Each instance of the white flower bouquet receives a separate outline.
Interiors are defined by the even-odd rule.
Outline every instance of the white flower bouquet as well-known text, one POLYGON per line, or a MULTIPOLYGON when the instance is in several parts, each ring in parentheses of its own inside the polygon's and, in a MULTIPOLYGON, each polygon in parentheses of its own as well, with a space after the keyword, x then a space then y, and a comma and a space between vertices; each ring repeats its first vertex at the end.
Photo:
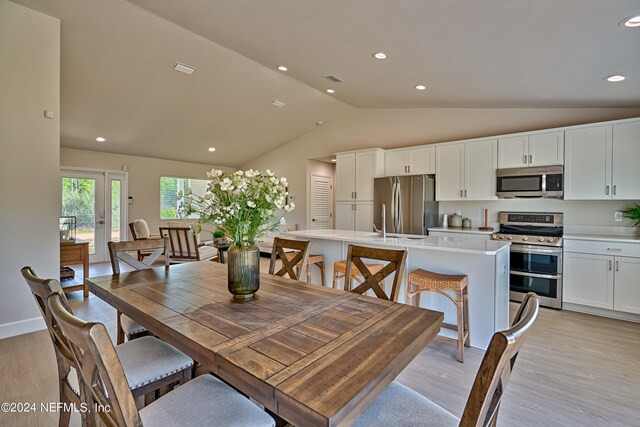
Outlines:
POLYGON ((263 174, 256 170, 238 171, 231 173, 215 170, 206 173, 210 180, 205 193, 201 196, 193 194, 191 190, 187 189, 184 194, 178 192, 178 199, 185 198, 183 211, 187 215, 196 214, 199 218, 198 229, 203 224, 213 224, 228 237, 232 239, 236 245, 241 246, 246 244, 253 245, 263 237, 269 231, 275 231, 279 225, 285 223, 284 215, 295 208, 294 203, 286 203, 287 195, 287 178, 277 178, 272 171, 268 170, 263 174))

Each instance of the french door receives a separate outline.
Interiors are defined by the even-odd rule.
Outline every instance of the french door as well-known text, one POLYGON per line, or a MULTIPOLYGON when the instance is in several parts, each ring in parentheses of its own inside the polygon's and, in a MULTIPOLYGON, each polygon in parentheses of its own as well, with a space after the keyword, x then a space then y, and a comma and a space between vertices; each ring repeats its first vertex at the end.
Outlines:
POLYGON ((107 241, 119 241, 126 236, 126 230, 123 226, 126 222, 126 175, 121 173, 72 170, 61 170, 61 195, 62 205, 61 216, 76 216, 76 238, 89 241, 89 257, 91 263, 108 261, 109 257, 107 247, 107 241))

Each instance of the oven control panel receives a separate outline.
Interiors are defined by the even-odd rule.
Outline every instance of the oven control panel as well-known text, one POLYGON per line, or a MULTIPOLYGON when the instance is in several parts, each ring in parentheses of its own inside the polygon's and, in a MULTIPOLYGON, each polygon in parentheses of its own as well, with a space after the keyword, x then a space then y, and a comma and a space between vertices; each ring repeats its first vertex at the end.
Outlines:
POLYGON ((546 213, 524 212, 501 212, 499 215, 499 223, 502 224, 523 225, 538 226, 547 226, 551 225, 556 226, 562 226, 563 222, 563 213, 546 213))
POLYGON ((562 237, 531 236, 523 235, 515 235, 499 233, 492 234, 492 240, 510 241, 515 244, 523 244, 545 246, 551 246, 558 247, 562 246, 562 237))

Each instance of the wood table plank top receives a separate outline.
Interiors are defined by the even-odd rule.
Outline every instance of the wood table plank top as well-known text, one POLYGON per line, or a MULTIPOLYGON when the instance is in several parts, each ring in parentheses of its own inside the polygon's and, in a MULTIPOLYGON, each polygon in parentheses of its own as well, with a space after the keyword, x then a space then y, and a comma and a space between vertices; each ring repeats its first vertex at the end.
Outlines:
POLYGON ((236 301, 227 290, 227 265, 204 261, 161 268, 137 271, 88 279, 90 291, 147 328, 153 333, 188 354, 206 367, 292 424, 302 426, 324 426, 349 425, 428 343, 438 332, 443 319, 442 313, 270 275, 261 275, 260 290, 251 301, 236 301))

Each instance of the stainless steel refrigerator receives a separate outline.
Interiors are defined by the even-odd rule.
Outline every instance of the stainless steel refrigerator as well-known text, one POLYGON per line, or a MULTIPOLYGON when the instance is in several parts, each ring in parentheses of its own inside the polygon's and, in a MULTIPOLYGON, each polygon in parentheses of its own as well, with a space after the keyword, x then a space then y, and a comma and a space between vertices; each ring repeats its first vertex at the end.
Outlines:
POLYGON ((428 235, 428 228, 438 226, 438 204, 435 200, 435 177, 431 175, 414 175, 412 176, 399 176, 379 178, 375 178, 374 201, 374 223, 377 229, 382 230, 383 204, 385 208, 386 233, 422 235, 428 235))

